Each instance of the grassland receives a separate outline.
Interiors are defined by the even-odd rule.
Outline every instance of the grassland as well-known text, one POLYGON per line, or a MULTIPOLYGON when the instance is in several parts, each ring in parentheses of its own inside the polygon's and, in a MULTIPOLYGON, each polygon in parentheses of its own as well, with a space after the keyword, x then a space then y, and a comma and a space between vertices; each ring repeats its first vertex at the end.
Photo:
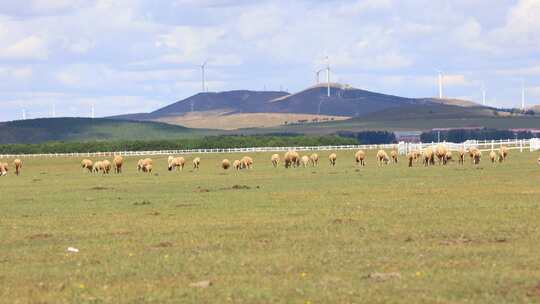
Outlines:
MULTIPOLYGON (((166 172, 165 158, 155 159, 155 172, 149 175, 135 173, 136 159, 129 159, 121 176, 97 176, 80 172, 79 159, 27 159, 22 177, 9 176, 0 178, 0 302, 7 303, 462 303, 531 303, 540 301, 540 230, 538 223, 540 212, 540 167, 535 164, 538 154, 513 152, 506 164, 493 166, 484 161, 477 169, 473 165, 424 168, 407 168, 406 163, 377 169, 373 154, 369 155, 368 166, 359 170, 354 167, 351 152, 338 152, 338 165, 331 169, 326 162, 327 153, 321 153, 322 162, 319 168, 295 169, 271 168, 268 154, 255 155, 255 169, 242 172, 223 172, 217 167, 224 155, 204 155, 200 171, 166 172), (369 274, 398 272, 400 277, 369 278, 369 274), (209 279, 213 286, 197 289, 189 284, 209 279), (79 248, 79 253, 65 252, 69 246, 79 248)), ((240 155, 226 155, 232 160, 240 155)))

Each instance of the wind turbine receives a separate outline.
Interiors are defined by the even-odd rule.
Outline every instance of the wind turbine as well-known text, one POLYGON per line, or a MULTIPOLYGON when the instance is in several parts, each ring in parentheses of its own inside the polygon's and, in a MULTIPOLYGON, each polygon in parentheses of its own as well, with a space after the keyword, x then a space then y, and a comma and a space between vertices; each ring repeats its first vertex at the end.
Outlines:
POLYGON ((437 69, 435 70, 438 74, 438 79, 439 95, 439 99, 442 99, 443 97, 443 71, 437 69))
POLYGON ((205 83, 206 79, 205 78, 205 71, 208 60, 207 60, 199 67, 201 67, 202 81, 202 92, 206 92, 207 91, 205 83))
POLYGON ((326 68, 327 92, 327 96, 330 97, 330 71, 329 58, 330 57, 326 56, 326 68))
POLYGON ((22 120, 26 120, 26 109, 23 108, 22 111, 22 120))
POLYGON ((320 76, 319 78, 320 73, 324 71, 324 69, 321 69, 317 70, 315 74, 316 74, 316 84, 319 84, 320 82, 320 76))
POLYGON ((54 102, 52 105, 52 118, 56 118, 56 107, 54 102))
POLYGON ((95 106, 93 102, 91 105, 91 118, 94 119, 95 117, 95 106))

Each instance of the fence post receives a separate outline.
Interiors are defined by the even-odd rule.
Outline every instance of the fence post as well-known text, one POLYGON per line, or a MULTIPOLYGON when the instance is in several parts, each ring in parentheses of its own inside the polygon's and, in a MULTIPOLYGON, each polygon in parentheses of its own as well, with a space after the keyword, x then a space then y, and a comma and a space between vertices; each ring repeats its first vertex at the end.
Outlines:
POLYGON ((523 139, 521 139, 520 142, 520 152, 523 152, 523 139))

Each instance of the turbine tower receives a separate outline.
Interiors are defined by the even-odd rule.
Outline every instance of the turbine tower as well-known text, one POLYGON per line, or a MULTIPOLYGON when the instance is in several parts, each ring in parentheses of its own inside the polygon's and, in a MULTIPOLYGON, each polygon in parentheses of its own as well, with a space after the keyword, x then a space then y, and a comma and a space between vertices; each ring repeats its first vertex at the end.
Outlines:
POLYGON ((91 118, 94 119, 95 117, 95 106, 93 102, 91 105, 91 118))
POLYGON ((321 70, 316 71, 316 84, 319 84, 320 82, 320 73, 324 71, 324 69, 319 69, 321 70))
POLYGON ((440 70, 436 70, 438 74, 438 79, 439 95, 439 99, 442 99, 443 97, 443 72, 440 70))
POLYGON ((205 81, 206 81, 205 76, 205 71, 207 63, 207 59, 200 67, 201 67, 202 81, 202 92, 206 92, 207 91, 205 81))
POLYGON ((22 111, 22 120, 26 120, 26 109, 23 108, 22 111))
POLYGON ((330 57, 326 56, 326 71, 327 89, 327 96, 330 97, 330 71, 329 58, 330 57))
POLYGON ((52 118, 56 118, 56 107, 54 102, 52 105, 52 118))

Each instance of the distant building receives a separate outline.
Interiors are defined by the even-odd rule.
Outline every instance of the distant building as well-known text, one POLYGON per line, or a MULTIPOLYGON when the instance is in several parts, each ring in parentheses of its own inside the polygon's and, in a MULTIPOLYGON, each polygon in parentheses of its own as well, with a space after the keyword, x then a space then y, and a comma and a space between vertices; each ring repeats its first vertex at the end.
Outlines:
POLYGON ((421 138, 420 137, 422 133, 422 131, 395 131, 394 134, 398 142, 402 142, 417 143, 421 142, 421 138))

